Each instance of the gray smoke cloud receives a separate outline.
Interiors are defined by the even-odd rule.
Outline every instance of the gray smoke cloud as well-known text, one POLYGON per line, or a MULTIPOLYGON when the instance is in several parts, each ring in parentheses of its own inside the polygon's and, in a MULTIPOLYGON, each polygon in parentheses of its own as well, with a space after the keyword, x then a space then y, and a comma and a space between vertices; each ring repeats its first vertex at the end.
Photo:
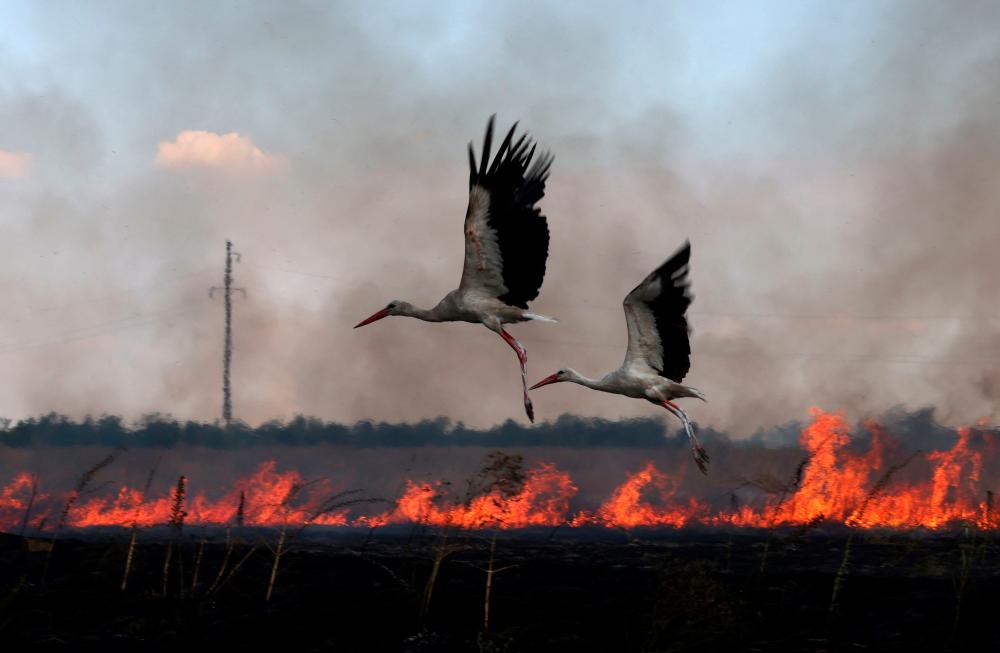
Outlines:
MULTIPOLYGON (((18 15, 18 39, 0 53, 0 152, 31 154, 27 173, 0 176, 0 359, 0 415, 169 412, 185 418, 210 419, 221 412, 222 304, 206 292, 221 281, 225 237, 245 256, 234 272, 247 297, 235 299, 234 411, 251 424, 304 412, 335 420, 415 421, 440 415, 478 427, 521 416, 516 359, 503 343, 484 329, 393 319, 353 332, 351 326, 395 297, 428 307, 457 284, 462 260, 461 222, 467 200, 465 142, 480 139, 487 115, 497 111, 501 127, 517 120, 557 156, 543 206, 552 232, 548 274, 534 311, 559 317, 560 325, 528 324, 511 329, 529 348, 529 371, 535 380, 566 364, 594 377, 620 364, 626 339, 620 298, 688 237, 692 242, 694 361, 688 381, 711 399, 690 409, 700 423, 740 435, 805 416, 808 405, 844 410, 855 420, 893 407, 934 405, 946 424, 996 418, 998 325, 994 280, 1000 276, 997 169, 1000 162, 1000 9, 993 3, 897 3, 874 9, 813 7, 809 16, 789 19, 774 5, 751 17, 767 29, 798 20, 757 67, 737 79, 680 84, 702 65, 685 15, 654 7, 576 9, 559 3, 484 5, 174 3, 150 8, 111 2, 83 5, 45 3, 18 15)), ((575 387, 553 386, 534 395, 539 416, 649 417, 652 406, 575 387)), ((721 39, 712 56, 732 63, 743 55, 721 39)))

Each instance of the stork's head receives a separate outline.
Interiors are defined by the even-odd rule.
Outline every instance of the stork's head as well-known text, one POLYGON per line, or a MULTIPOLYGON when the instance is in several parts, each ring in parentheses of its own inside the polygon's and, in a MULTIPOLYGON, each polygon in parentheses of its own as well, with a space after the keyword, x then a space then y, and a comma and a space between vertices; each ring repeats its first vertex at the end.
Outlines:
POLYGON ((575 378, 575 373, 572 369, 566 368, 561 368, 555 373, 543 379, 531 387, 530 391, 540 387, 559 382, 571 381, 575 378))
POLYGON ((357 324, 354 328, 358 328, 374 322, 389 316, 400 315, 408 315, 412 307, 408 302, 397 300, 393 300, 386 305, 386 307, 378 311, 369 317, 357 324))

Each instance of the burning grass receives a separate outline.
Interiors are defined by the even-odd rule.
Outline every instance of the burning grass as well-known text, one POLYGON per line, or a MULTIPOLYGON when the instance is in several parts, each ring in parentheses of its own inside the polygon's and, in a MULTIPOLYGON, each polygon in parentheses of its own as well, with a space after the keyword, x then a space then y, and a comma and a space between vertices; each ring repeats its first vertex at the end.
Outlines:
MULTIPOLYGON (((872 434, 867 451, 853 449, 847 422, 841 414, 812 409, 812 422, 801 431, 800 444, 805 455, 790 484, 766 478, 741 479, 728 504, 720 507, 710 500, 680 493, 681 472, 668 474, 649 462, 625 478, 597 508, 574 507, 578 488, 568 473, 547 462, 521 471, 516 492, 501 483, 466 491, 464 496, 448 483, 406 480, 400 496, 389 507, 374 510, 370 500, 330 502, 330 496, 343 498, 330 480, 306 481, 296 470, 281 470, 270 460, 215 498, 192 486, 186 501, 184 523, 188 526, 225 526, 232 522, 234 507, 242 504, 246 526, 284 528, 289 525, 373 527, 409 523, 461 529, 502 529, 598 526, 618 529, 704 527, 767 528, 808 527, 823 523, 863 529, 939 529, 971 523, 981 530, 997 529, 1000 522, 991 504, 991 488, 983 485, 984 467, 995 460, 995 434, 973 428, 961 428, 951 449, 907 454, 876 423, 866 426, 872 434), (892 472, 907 460, 907 475, 892 472)), ((24 471, 0 490, 0 530, 40 533, 54 521, 65 527, 148 527, 169 522, 173 505, 171 493, 149 497, 149 490, 123 486, 104 496, 83 496, 78 489, 65 494, 43 487, 37 476, 24 471), (60 502, 73 510, 57 512, 60 502)))
POLYGON ((360 651, 727 650, 752 642, 756 650, 914 647, 934 640, 942 648, 998 640, 995 629, 982 628, 989 598, 1000 589, 994 569, 1000 560, 994 538, 998 524, 991 493, 983 484, 995 450, 992 433, 962 428, 952 448, 905 454, 884 430, 871 423, 868 447, 854 447, 842 415, 815 410, 800 439, 804 456, 785 481, 763 476, 739 479, 725 506, 683 492, 681 473, 665 473, 650 462, 638 467, 593 508, 575 506, 579 489, 569 474, 548 462, 526 467, 521 457, 494 451, 461 489, 447 482, 406 481, 395 501, 386 501, 267 462, 222 493, 211 496, 182 474, 164 494, 151 493, 153 470, 141 489, 96 483, 121 451, 97 461, 67 493, 47 488, 37 474, 19 473, 0 493, 0 526, 25 535, 0 537, 0 631, 24 646, 56 638, 80 647, 117 641, 133 648, 163 637, 174 645, 341 648, 360 651))

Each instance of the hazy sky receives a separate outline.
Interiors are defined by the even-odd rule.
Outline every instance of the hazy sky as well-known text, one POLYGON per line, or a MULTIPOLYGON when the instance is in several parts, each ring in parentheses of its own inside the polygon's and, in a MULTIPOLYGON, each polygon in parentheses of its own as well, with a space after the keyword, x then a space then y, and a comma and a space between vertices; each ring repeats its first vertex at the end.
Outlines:
MULTIPOLYGON (((511 327, 527 346, 532 381, 565 364, 596 377, 621 363, 626 337, 620 299, 688 237, 692 242, 694 356, 688 382, 704 391, 710 403, 689 406, 696 421, 742 434, 805 414, 812 404, 863 419, 894 405, 935 405, 948 423, 995 419, 1000 380, 1000 4, 993 2, 820 2, 536 3, 256 2, 4 2, 0 12, 0 415, 170 412, 184 418, 213 419, 220 411, 222 305, 207 289, 220 283, 226 237, 244 256, 235 273, 248 295, 235 300, 234 412, 251 423, 302 412, 330 419, 414 420, 443 414, 476 426, 523 418, 516 359, 495 335, 471 325, 434 325, 398 318, 353 332, 352 325, 395 297, 428 307, 457 285, 462 263, 461 226, 467 198, 466 142, 480 139, 487 116, 497 111, 501 129, 516 119, 557 156, 543 206, 553 235, 546 283, 532 309, 563 321, 511 327)), ((537 415, 649 416, 653 406, 569 385, 535 393, 537 415)))

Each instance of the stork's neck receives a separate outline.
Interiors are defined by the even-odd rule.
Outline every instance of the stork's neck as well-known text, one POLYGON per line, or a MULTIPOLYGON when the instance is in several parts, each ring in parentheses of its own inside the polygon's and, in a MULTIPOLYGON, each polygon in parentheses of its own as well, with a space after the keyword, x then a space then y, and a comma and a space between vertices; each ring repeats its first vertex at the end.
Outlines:
POLYGON ((597 390, 606 390, 604 383, 604 379, 592 379, 581 374, 570 368, 566 369, 569 374, 566 380, 583 386, 597 390))
POLYGON ((424 309, 415 307, 408 304, 399 308, 399 314, 405 316, 411 317, 429 322, 440 322, 444 320, 440 310, 440 304, 431 309, 424 309))

